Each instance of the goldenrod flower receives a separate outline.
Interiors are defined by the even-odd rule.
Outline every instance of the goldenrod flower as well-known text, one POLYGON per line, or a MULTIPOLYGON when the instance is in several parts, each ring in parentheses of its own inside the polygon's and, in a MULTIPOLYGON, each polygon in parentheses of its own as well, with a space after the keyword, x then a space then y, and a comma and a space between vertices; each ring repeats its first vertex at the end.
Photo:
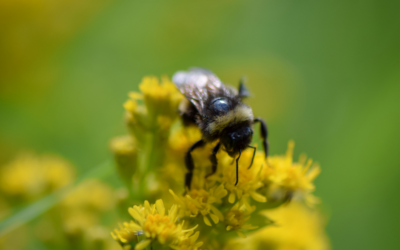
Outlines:
POLYGON ((328 237, 324 232, 325 221, 322 217, 318 210, 311 209, 298 202, 292 202, 291 204, 270 210, 263 211, 263 214, 268 215, 268 217, 275 221, 275 225, 261 229, 250 235, 245 239, 233 240, 229 243, 225 249, 233 250, 252 249, 265 249, 267 248, 273 250, 301 250, 305 249, 310 250, 328 250, 330 249, 328 237))
POLYGON ((310 158, 307 162, 305 156, 301 157, 299 162, 293 162, 293 156, 294 142, 290 141, 288 145, 288 149, 285 156, 273 156, 268 158, 268 167, 263 169, 263 176, 265 184, 267 187, 266 195, 273 200, 282 200, 294 198, 304 198, 309 205, 315 204, 319 200, 311 194, 315 188, 312 182, 320 174, 320 167, 317 165, 312 165, 312 161, 310 158))
POLYGON ((69 235, 81 235, 87 230, 97 223, 98 217, 97 219, 96 215, 83 210, 75 210, 73 211, 64 211, 63 216, 63 228, 65 233, 69 235))
POLYGON ((197 242, 200 232, 197 231, 197 232, 192 235, 181 240, 177 245, 178 246, 171 246, 171 248, 178 250, 195 250, 202 246, 203 244, 203 242, 197 242))
POLYGON ((71 211, 80 210, 84 210, 90 212, 98 212, 110 210, 114 207, 116 201, 115 200, 113 191, 109 185, 95 179, 89 179, 80 184, 61 204, 64 209, 71 211))
POLYGON ((137 153, 138 149, 133 137, 129 135, 117 137, 111 141, 110 146, 114 154, 114 158, 116 162, 118 168, 117 168, 121 178, 129 185, 130 185, 132 181, 132 177, 137 167, 137 153))
POLYGON ((52 155, 46 155, 40 156, 26 153, 20 155, 15 159, 0 169, 0 189, 6 196, 25 198, 29 199, 36 198, 66 185, 72 181, 74 177, 74 169, 70 163, 58 156, 52 155))
POLYGON ((239 162, 239 181, 237 185, 235 185, 236 179, 236 162, 224 152, 220 154, 222 157, 219 162, 219 166, 221 169, 222 177, 221 181, 229 192, 228 201, 233 204, 236 200, 240 200, 243 204, 250 197, 259 202, 266 202, 266 197, 256 191, 264 185, 261 178, 261 171, 266 165, 265 161, 265 157, 263 153, 259 152, 256 155, 252 166, 249 170, 248 168, 252 160, 253 154, 249 149, 243 152, 239 162))
POLYGON ((204 223, 209 226, 213 226, 212 225, 208 217, 209 216, 216 225, 220 221, 224 221, 224 215, 212 204, 218 204, 222 203, 222 198, 226 196, 227 192, 223 185, 212 188, 208 191, 201 189, 200 190, 194 189, 190 190, 189 193, 182 197, 178 196, 171 190, 170 191, 174 198, 176 202, 180 205, 181 211, 182 216, 195 217, 201 214, 203 217, 204 223))
POLYGON ((238 202, 237 204, 230 209, 226 214, 224 224, 225 222, 227 232, 228 231, 233 230, 237 232, 237 233, 240 237, 245 238, 246 236, 241 232, 244 230, 248 230, 257 228, 257 226, 253 226, 249 224, 245 224, 250 218, 250 214, 254 211, 255 207, 248 211, 245 205, 240 206, 238 202))
POLYGON ((144 77, 142 83, 138 86, 143 95, 148 111, 149 115, 155 116, 157 114, 166 115, 176 117, 177 114, 175 109, 179 104, 183 98, 183 96, 172 81, 170 81, 168 77, 161 77, 161 84, 157 77, 144 77))
POLYGON ((155 185, 145 185, 152 180, 158 180, 152 177, 152 169, 163 167, 171 127, 179 114, 178 109, 179 104, 183 96, 173 83, 166 77, 162 77, 161 81, 156 77, 144 77, 139 86, 141 93, 133 92, 129 93, 130 98, 124 105, 126 112, 126 122, 133 140, 142 153, 137 157, 136 162, 133 167, 136 169, 133 178, 131 173, 128 178, 132 179, 133 189, 140 190, 140 193, 145 193, 149 191, 156 193, 155 187, 160 187, 156 182, 155 185))
POLYGON ((92 227, 87 230, 86 237, 87 243, 85 249, 100 250, 119 250, 121 249, 119 245, 110 237, 109 230, 107 227, 98 225, 92 227))
MULTIPOLYGON (((114 193, 110 186, 96 179, 88 179, 81 184, 68 195, 61 203, 57 209, 57 213, 52 215, 50 220, 53 223, 61 223, 62 233, 68 237, 70 244, 83 244, 82 240, 89 241, 88 233, 100 226, 101 216, 103 212, 108 211, 114 208, 116 203, 116 198, 114 198, 114 193), (58 216, 60 218, 55 222, 54 222, 54 216, 58 216)), ((61 226, 55 225, 53 226, 57 228, 61 226)), ((87 244, 91 244, 94 242, 87 242, 87 244)))
POLYGON ((195 243, 199 234, 192 235, 196 227, 189 229, 184 229, 184 221, 177 223, 179 213, 177 205, 173 205, 167 213, 162 200, 157 200, 155 204, 151 205, 148 201, 145 201, 144 206, 135 206, 128 210, 130 214, 135 220, 121 225, 119 230, 115 229, 112 235, 114 239, 118 241, 122 245, 129 243, 138 243, 134 246, 136 250, 144 249, 152 243, 157 242, 163 246, 168 246, 174 249, 197 249, 202 243, 195 243), (139 241, 140 237, 139 236, 145 237, 139 241))
POLYGON ((140 83, 139 88, 142 93, 131 92, 129 95, 130 98, 124 105, 127 112, 127 119, 128 125, 131 129, 131 130, 135 135, 140 137, 140 130, 145 131, 153 131, 159 128, 166 130, 168 129, 173 119, 177 117, 178 113, 178 106, 183 97, 182 95, 173 83, 166 77, 161 78, 161 83, 157 77, 144 77, 141 84, 140 83), (140 104, 142 101, 144 105, 140 104))
POLYGON ((130 242, 138 242, 138 237, 139 235, 143 235, 142 228, 135 223, 136 222, 130 221, 132 222, 123 222, 123 223, 119 225, 119 229, 114 229, 114 232, 111 233, 112 237, 123 246, 124 245, 129 243, 130 242))
POLYGON ((183 126, 178 129, 173 130, 170 135, 168 140, 168 144, 170 151, 174 154, 173 156, 175 160, 180 158, 183 159, 184 155, 193 144, 201 139, 202 136, 199 128, 195 126, 183 126))

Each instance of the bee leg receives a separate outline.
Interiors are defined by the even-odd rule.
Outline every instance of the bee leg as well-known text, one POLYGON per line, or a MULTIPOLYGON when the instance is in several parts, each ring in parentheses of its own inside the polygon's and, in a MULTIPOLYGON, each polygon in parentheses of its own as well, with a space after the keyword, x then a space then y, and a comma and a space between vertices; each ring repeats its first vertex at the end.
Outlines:
POLYGON ((212 172, 206 176, 206 178, 212 175, 216 172, 217 168, 217 163, 218 165, 216 155, 219 149, 221 144, 219 142, 214 148, 212 152, 212 155, 210 156, 210 160, 212 164, 212 172))
POLYGON ((260 118, 255 118, 253 123, 260 122, 261 128, 261 134, 263 142, 263 146, 265 154, 265 158, 266 157, 268 156, 269 148, 269 144, 267 139, 268 135, 267 125, 266 125, 265 121, 260 118))
POLYGON ((239 179, 239 167, 238 165, 239 159, 241 155, 241 150, 239 150, 239 155, 237 159, 236 160, 236 180, 235 187, 238 183, 239 179))
POLYGON ((256 147, 248 145, 248 147, 253 148, 254 149, 253 154, 253 155, 250 166, 247 168, 250 169, 251 168, 255 157, 256 151, 256 147))
POLYGON ((190 147, 186 155, 185 160, 185 164, 188 171, 185 176, 185 187, 186 187, 190 190, 191 183, 193 175, 194 166, 193 159, 191 155, 191 152, 198 147, 204 146, 205 142, 202 140, 200 140, 198 141, 190 147))

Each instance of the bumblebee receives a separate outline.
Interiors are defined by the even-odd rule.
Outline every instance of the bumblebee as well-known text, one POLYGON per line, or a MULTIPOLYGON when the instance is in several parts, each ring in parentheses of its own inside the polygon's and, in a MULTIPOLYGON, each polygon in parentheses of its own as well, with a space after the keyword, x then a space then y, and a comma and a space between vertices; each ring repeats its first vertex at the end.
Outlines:
POLYGON ((249 93, 241 79, 238 90, 228 85, 224 85, 218 77, 210 71, 202 68, 193 68, 188 71, 179 71, 174 74, 172 80, 186 98, 180 103, 179 110, 185 124, 194 123, 199 127, 202 133, 202 139, 198 141, 190 147, 185 157, 185 164, 188 171, 185 177, 185 186, 190 189, 193 174, 194 164, 191 153, 196 149, 214 141, 219 140, 218 144, 214 148, 210 157, 212 168, 212 172, 205 177, 215 174, 217 167, 217 160, 216 155, 222 145, 224 150, 234 159, 237 155, 236 162, 236 186, 239 180, 238 171, 238 164, 242 151, 249 147, 253 149, 253 156, 249 168, 252 166, 257 147, 250 146, 253 134, 253 124, 257 122, 261 123, 261 133, 265 157, 267 157, 269 146, 267 139, 268 132, 266 124, 261 118, 254 118, 251 107, 243 103, 242 99, 248 97, 249 93))

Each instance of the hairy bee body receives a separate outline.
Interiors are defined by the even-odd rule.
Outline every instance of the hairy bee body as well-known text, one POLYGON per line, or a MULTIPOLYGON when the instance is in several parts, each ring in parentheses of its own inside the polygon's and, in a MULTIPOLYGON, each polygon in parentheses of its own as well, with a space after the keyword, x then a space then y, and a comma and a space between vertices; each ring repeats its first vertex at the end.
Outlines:
POLYGON ((238 90, 224 84, 210 71, 198 68, 193 68, 186 72, 180 71, 174 74, 173 81, 181 92, 186 96, 179 107, 181 115, 185 124, 195 123, 201 131, 203 138, 192 146, 189 150, 186 156, 185 162, 189 172, 186 176, 186 181, 185 185, 190 188, 192 173, 194 166, 191 153, 195 148, 202 146, 207 143, 219 140, 210 158, 212 165, 212 174, 216 171, 217 163, 216 154, 222 145, 224 150, 232 157, 239 155, 238 160, 242 151, 248 147, 253 148, 255 154, 255 148, 249 145, 252 139, 253 131, 252 127, 255 121, 261 121, 262 127, 262 134, 264 141, 264 147, 266 155, 268 148, 266 138, 267 132, 265 123, 259 119, 254 119, 252 109, 247 105, 242 102, 242 98, 247 97, 248 93, 243 84, 241 83, 238 90))

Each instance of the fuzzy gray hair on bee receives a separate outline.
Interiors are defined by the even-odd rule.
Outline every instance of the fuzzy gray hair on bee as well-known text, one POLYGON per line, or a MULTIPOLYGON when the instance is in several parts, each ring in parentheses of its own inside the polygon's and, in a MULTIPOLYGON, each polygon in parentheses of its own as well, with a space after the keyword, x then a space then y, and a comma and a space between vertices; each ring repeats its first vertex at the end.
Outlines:
POLYGON ((251 107, 243 103, 242 99, 248 97, 249 93, 245 87, 243 77, 237 90, 230 86, 223 84, 217 76, 207 69, 197 68, 192 68, 188 71, 179 71, 175 73, 172 79, 176 86, 186 97, 181 103, 179 109, 185 125, 195 124, 200 128, 203 138, 190 147, 185 157, 185 162, 188 172, 185 177, 185 186, 190 189, 193 174, 194 164, 191 152, 197 148, 209 143, 219 140, 218 144, 214 148, 210 157, 212 168, 212 172, 205 177, 207 177, 215 173, 218 165, 216 155, 222 145, 225 151, 232 157, 236 157, 236 186, 239 180, 238 171, 238 164, 242 151, 248 147, 253 149, 253 157, 248 169, 252 166, 254 158, 256 152, 256 148, 250 145, 253 134, 253 124, 257 122, 261 123, 261 135, 266 158, 269 150, 267 138, 268 133, 266 124, 261 118, 254 118, 251 107))

